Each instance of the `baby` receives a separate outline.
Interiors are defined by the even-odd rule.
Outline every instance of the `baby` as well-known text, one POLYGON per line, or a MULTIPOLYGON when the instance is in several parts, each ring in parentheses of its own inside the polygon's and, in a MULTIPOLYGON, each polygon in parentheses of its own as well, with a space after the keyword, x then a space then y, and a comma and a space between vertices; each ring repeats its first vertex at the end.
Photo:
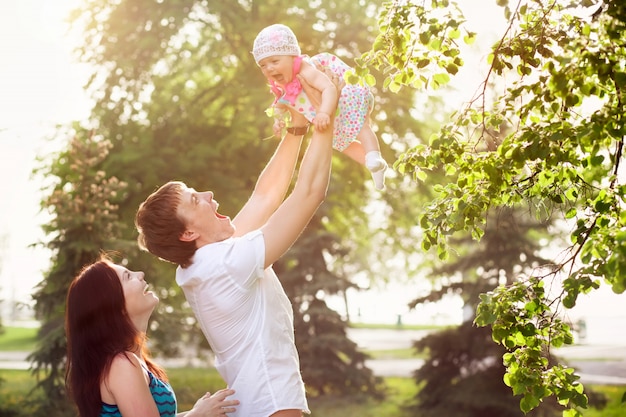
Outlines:
MULTIPOLYGON (((373 108, 374 98, 369 88, 359 85, 346 85, 342 88, 337 106, 336 90, 330 79, 319 68, 327 69, 341 78, 350 67, 333 54, 321 53, 311 57, 302 54, 296 36, 290 28, 281 24, 275 24, 265 28, 259 33, 254 41, 252 53, 257 64, 268 81, 275 99, 268 113, 275 118, 274 135, 281 136, 282 128, 285 124, 282 118, 287 105, 302 114, 318 129, 322 131, 330 127, 330 114, 336 111, 333 135, 333 148, 343 153, 367 168, 371 173, 376 189, 381 190, 385 188, 385 171, 389 167, 381 155, 378 140, 370 125, 369 116, 373 108), (321 92, 322 98, 321 106, 316 110, 302 88, 300 81, 295 77, 299 74, 309 85, 321 92)), ((292 126, 290 132, 298 134, 306 134, 306 127, 300 131, 292 126)))

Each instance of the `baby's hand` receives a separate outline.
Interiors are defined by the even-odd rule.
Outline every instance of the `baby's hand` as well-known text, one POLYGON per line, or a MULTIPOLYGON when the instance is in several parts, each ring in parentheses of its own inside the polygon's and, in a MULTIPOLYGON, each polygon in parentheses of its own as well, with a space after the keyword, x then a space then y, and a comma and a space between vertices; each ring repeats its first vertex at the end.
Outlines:
POLYGON ((315 117, 313 121, 313 125, 314 124, 316 129, 320 131, 324 131, 329 127, 330 123, 330 116, 327 114, 322 112, 318 112, 315 117))
POLYGON ((281 138, 282 136, 282 131, 285 126, 285 122, 281 119, 275 119, 273 126, 273 132, 276 137, 281 138))

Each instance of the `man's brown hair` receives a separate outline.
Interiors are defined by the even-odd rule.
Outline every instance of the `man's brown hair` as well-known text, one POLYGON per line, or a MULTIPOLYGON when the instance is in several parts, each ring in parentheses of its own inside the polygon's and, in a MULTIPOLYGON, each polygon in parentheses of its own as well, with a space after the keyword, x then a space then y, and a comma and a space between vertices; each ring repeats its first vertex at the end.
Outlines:
POLYGON ((138 240, 139 247, 162 259, 185 267, 189 266, 196 250, 195 241, 182 241, 178 238, 187 230, 184 222, 177 216, 177 208, 180 203, 182 190, 186 185, 178 181, 170 181, 151 194, 139 207, 135 219, 135 225, 139 233, 138 240))

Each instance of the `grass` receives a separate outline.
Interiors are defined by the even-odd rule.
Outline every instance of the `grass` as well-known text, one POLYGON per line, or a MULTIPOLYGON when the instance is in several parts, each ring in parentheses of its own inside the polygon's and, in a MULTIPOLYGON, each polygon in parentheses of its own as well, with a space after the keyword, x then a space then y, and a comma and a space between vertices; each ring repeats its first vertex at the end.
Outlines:
MULTIPOLYGON (((387 398, 381 402, 368 398, 353 398, 337 397, 318 399, 309 399, 309 405, 312 412, 311 417, 366 417, 383 416, 390 417, 401 416, 400 409, 401 405, 416 394, 417 389, 412 379, 408 378, 386 378, 387 392, 387 398)), ((198 398, 208 391, 212 393, 226 386, 215 369, 195 368, 175 368, 167 370, 170 382, 176 393, 179 412, 189 410, 198 398)))
POLYGON ((34 410, 30 403, 44 394, 40 391, 31 392, 36 385, 36 378, 27 370, 0 370, 0 413, 5 410, 11 410, 16 413, 6 415, 25 416, 33 415, 34 410))
POLYGON ((397 417, 406 416, 401 407, 418 392, 413 380, 409 378, 390 377, 384 379, 387 389, 387 397, 381 401, 377 401, 370 398, 352 398, 338 397, 315 399, 309 399, 309 406, 311 410, 311 417, 376 417, 380 416, 391 417, 397 417))
POLYGON ((192 408, 195 403, 204 393, 209 392, 213 393, 227 386, 214 368, 173 368, 171 369, 166 369, 170 384, 174 390, 177 398, 178 408, 179 412, 186 411, 192 408))
POLYGON ((38 330, 37 328, 3 326, 3 331, 0 335, 0 351, 27 351, 29 352, 34 350, 36 345, 36 337, 38 330))
POLYGON ((366 350, 365 352, 373 359, 401 359, 422 358, 426 358, 426 355, 422 353, 417 354, 413 348, 407 348, 403 349, 383 350, 366 350))
MULTIPOLYGON (((328 397, 321 399, 309 398, 309 405, 312 412, 311 417, 401 417, 406 415, 402 410, 402 406, 412 399, 417 392, 417 388, 411 378, 388 377, 384 379, 388 389, 386 399, 382 401, 377 401, 367 398, 352 399, 343 397, 328 397)), ((185 411, 191 408, 197 399, 206 391, 213 392, 224 387, 224 383, 214 369, 197 368, 178 368, 167 370, 172 385, 176 393, 178 402, 178 411, 185 411)), ((0 370, 0 376, 4 381, 0 386, 0 409, 12 408, 19 411, 19 416, 31 415, 27 400, 32 398, 31 390, 35 385, 35 380, 28 370, 0 370)), ((625 386, 614 386, 594 385, 587 388, 606 394, 609 400, 606 408, 602 410, 592 409, 581 410, 584 417, 623 417, 626 413, 626 404, 621 403, 622 396, 626 390, 625 386)))
POLYGON ((626 386, 615 386, 595 385, 589 388, 607 396, 608 402, 606 407, 601 410, 591 408, 581 411, 584 417, 622 417, 626 415, 626 403, 622 403, 622 396, 626 395, 626 386))
MULTIPOLYGON (((311 417, 373 417, 377 416, 396 417, 401 417, 401 404, 415 395, 416 389, 413 380, 406 378, 385 378, 388 389, 388 397, 382 401, 378 401, 367 398, 352 399, 343 397, 338 397, 309 400, 309 405, 312 412, 311 417)), ((208 391, 213 392, 223 388, 225 384, 214 369, 196 368, 176 368, 167 370, 170 382, 176 393, 179 413, 190 409, 198 398, 208 391)), ((29 392, 35 385, 35 381, 29 371, 23 370, 0 371, 0 377, 6 381, 0 385, 0 408, 24 404, 24 400, 29 392)), ((22 407, 23 415, 28 415, 29 410, 22 407)))

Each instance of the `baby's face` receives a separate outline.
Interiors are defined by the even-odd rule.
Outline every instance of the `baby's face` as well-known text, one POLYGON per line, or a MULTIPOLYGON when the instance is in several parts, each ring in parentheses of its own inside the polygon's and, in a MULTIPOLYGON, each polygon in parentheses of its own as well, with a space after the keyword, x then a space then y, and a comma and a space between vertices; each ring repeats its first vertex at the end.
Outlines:
POLYGON ((284 86, 292 80, 293 72, 293 66, 294 56, 281 56, 277 55, 267 57, 259 61, 258 64, 263 74, 268 80, 272 80, 279 85, 284 86))

